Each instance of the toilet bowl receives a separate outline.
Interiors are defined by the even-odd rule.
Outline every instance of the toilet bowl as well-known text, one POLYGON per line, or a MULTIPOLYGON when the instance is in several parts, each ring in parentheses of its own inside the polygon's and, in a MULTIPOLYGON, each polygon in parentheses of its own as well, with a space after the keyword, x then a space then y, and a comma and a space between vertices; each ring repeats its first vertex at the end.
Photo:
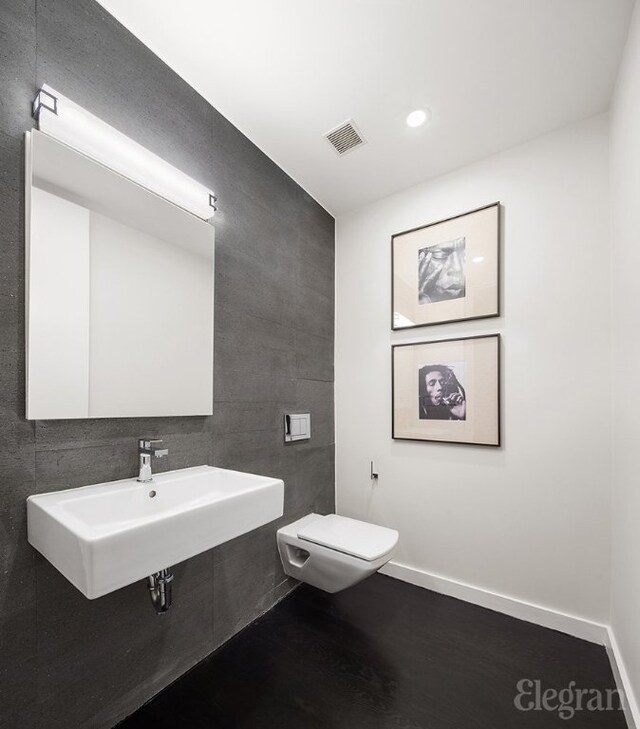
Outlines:
POLYGON ((360 582, 374 573, 390 560, 399 535, 395 530, 332 514, 324 516, 313 513, 277 530, 277 543, 285 574, 330 593, 338 592, 360 582))

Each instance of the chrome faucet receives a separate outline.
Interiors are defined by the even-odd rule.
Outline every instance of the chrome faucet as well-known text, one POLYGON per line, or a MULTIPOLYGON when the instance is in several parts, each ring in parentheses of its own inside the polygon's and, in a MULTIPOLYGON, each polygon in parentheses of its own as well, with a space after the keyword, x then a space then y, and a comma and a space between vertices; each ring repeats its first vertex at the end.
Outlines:
POLYGON ((153 480, 151 464, 151 459, 154 456, 159 458, 168 455, 168 449, 161 449, 163 441, 158 439, 153 439, 145 438, 138 441, 139 467, 139 473, 137 481, 143 483, 148 483, 153 480))

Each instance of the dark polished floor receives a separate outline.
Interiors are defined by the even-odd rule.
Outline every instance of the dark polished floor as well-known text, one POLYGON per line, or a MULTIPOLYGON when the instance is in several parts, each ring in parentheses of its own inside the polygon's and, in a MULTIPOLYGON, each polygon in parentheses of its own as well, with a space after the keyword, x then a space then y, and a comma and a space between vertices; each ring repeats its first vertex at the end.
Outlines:
MULTIPOLYGON (((520 728, 627 729, 622 711, 589 711, 597 707, 597 691, 616 688, 604 648, 376 574, 350 590, 331 596, 304 585, 120 725, 119 729, 510 729, 520 728), (561 718, 556 710, 518 711, 514 705, 519 680, 540 680, 540 691, 569 687, 593 691, 579 700, 583 708, 571 718, 561 718)), ((535 685, 527 684, 532 693, 523 698, 523 706, 535 705, 535 685)), ((564 694, 564 702, 577 707, 575 696, 564 694)), ((548 705, 556 707, 559 702, 548 697, 548 705)))

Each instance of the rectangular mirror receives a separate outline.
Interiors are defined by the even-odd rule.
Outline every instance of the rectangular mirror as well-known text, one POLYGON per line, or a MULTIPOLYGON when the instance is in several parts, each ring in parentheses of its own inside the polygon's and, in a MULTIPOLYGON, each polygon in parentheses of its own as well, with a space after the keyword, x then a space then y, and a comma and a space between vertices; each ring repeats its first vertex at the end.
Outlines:
POLYGON ((213 323, 214 227, 115 172, 38 131, 26 133, 26 193, 27 419, 92 418, 213 414, 213 323))

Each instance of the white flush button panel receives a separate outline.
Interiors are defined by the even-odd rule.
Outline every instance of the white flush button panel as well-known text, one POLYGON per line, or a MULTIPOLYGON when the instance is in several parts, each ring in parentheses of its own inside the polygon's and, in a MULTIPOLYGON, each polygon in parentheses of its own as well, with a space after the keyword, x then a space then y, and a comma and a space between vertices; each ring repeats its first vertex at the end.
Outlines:
POLYGON ((300 414, 286 414, 284 417, 284 436, 285 442, 297 441, 310 439, 311 435, 311 418, 310 413, 304 413, 300 414))

